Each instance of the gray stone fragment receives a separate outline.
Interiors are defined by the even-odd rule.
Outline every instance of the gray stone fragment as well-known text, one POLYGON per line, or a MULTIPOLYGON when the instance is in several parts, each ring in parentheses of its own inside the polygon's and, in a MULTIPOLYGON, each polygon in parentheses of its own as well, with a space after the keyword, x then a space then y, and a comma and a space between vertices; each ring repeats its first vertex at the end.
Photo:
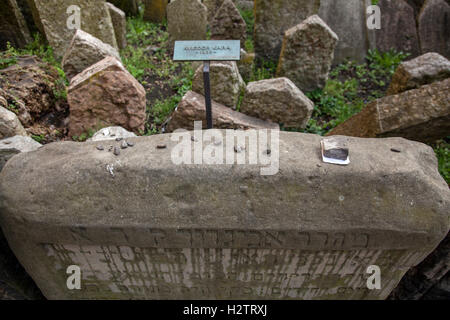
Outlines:
POLYGON ((115 35, 118 47, 118 49, 123 49, 127 46, 126 31, 126 16, 124 12, 112 4, 108 2, 107 1, 106 5, 109 11, 111 17, 115 35))
POLYGON ((169 3, 167 7, 168 31, 171 41, 182 40, 206 40, 207 17, 207 8, 198 0, 174 0, 169 3))
POLYGON ((120 55, 116 49, 96 38, 88 33, 81 30, 77 30, 62 60, 62 66, 65 73, 68 78, 71 79, 84 70, 102 60, 108 56, 113 56, 120 60, 120 55))
POLYGON ((16 136, 7 138, 0 141, 0 172, 8 160, 16 154, 24 152, 28 152, 36 150, 42 146, 42 145, 31 138, 27 136, 16 135, 16 136))
POLYGON ((27 136, 27 133, 21 123, 16 114, 5 108, 0 105, 0 139, 4 138, 18 135, 27 136))

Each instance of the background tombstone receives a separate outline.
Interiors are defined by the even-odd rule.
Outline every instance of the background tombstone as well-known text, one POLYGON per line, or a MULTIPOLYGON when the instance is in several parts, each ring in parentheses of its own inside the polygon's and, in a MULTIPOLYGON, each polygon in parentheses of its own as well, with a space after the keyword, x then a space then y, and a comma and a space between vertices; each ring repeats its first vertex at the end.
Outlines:
POLYGON ((383 52, 393 49, 411 54, 410 58, 420 55, 420 49, 415 17, 414 10, 408 3, 403 0, 380 0, 378 4, 381 11, 381 29, 376 31, 376 47, 383 52))
POLYGON ((318 15, 313 15, 308 18, 298 25, 293 27, 285 32, 282 48, 278 64, 277 77, 286 77, 293 81, 298 88, 303 91, 312 91, 318 88, 323 88, 328 78, 328 74, 334 57, 334 52, 338 39, 337 35, 328 27, 318 15))
POLYGON ((69 29, 67 25, 67 19, 71 16, 66 12, 70 6, 75 5, 80 6, 81 17, 80 21, 82 30, 88 33, 118 49, 117 42, 115 36, 114 29, 109 11, 106 6, 104 0, 93 1, 83 0, 33 0, 35 11, 34 15, 35 19, 39 19, 43 26, 45 36, 50 44, 54 49, 54 53, 57 58, 61 58, 69 45, 76 30, 69 29))
POLYGON ((126 31, 126 17, 124 12, 112 4, 107 2, 106 5, 109 11, 111 18, 118 47, 118 49, 123 49, 127 46, 126 31))
POLYGON ((168 31, 172 42, 178 40, 206 40, 207 24, 207 8, 198 0, 174 0, 169 3, 167 7, 168 31))
POLYGON ((217 12, 212 21, 211 26, 211 39, 222 40, 241 40, 241 48, 245 48, 246 32, 247 26, 239 11, 231 0, 224 0, 222 5, 217 12))
MULTIPOLYGON (((279 132, 279 173, 261 177, 259 165, 179 165, 172 162, 171 154, 179 144, 171 139, 171 135, 131 138, 135 146, 124 150, 118 158, 110 153, 96 149, 97 142, 76 143, 66 142, 49 144, 34 152, 18 155, 11 159, 0 174, 0 224, 13 251, 48 299, 356 299, 385 299, 407 271, 426 257, 449 232, 450 189, 437 170, 437 160, 432 148, 420 143, 397 138, 381 139, 345 138, 350 150, 351 164, 344 167, 321 163, 320 136, 299 133, 279 132), (66 268, 70 265, 80 265, 83 284, 81 290, 67 290, 66 268), (381 290, 370 290, 367 286, 369 265, 379 265, 381 273, 381 290), (396 154, 390 150, 394 147, 402 151, 396 154), (113 175, 106 169, 113 164, 113 175), (167 145, 165 149, 156 149, 161 144, 167 145)), ((248 157, 254 148, 247 144, 243 154, 248 157)), ((235 131, 220 131, 222 137, 235 131)), ((191 142, 191 132, 186 132, 187 140, 191 142)))
POLYGON ((155 23, 160 23, 164 22, 165 19, 166 21, 166 9, 169 2, 168 0, 144 0, 145 7, 144 16, 144 20, 146 20, 155 23))
POLYGON ((335 51, 333 64, 339 64, 348 58, 359 63, 364 62, 368 50, 372 48, 375 44, 370 42, 368 36, 369 30, 367 30, 366 21, 367 20, 366 11, 367 7, 371 5, 371 0, 321 0, 319 15, 330 28, 338 35, 339 39, 335 51))
POLYGON ((449 59, 450 59, 450 5, 443 0, 427 0, 422 9, 419 16, 419 33, 422 53, 433 52, 439 53, 449 59))
POLYGON ((310 16, 319 12, 320 0, 255 0, 254 13, 255 13, 254 42, 255 51, 257 58, 264 58, 274 61, 278 60, 282 44, 284 34, 286 30, 297 25, 310 16))
POLYGON ((31 36, 24 18, 17 4, 16 0, 2 0, 0 3, 0 49, 5 50, 7 46, 7 42, 10 42, 12 46, 17 47, 22 47, 32 40, 31 36))

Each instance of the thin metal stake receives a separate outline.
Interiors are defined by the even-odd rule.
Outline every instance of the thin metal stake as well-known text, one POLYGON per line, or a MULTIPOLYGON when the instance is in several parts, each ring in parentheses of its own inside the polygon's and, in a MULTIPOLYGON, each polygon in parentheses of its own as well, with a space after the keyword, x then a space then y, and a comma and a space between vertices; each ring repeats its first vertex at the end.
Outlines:
POLYGON ((206 116, 207 126, 208 130, 213 128, 212 115, 212 106, 211 102, 210 85, 210 61, 204 61, 204 67, 203 71, 204 83, 205 94, 206 116))

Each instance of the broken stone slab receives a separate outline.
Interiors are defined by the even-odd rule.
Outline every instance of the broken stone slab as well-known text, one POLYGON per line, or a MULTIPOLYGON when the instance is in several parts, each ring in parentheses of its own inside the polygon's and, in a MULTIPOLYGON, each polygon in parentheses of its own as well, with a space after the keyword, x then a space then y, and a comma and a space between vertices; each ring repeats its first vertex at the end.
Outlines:
MULTIPOLYGON (((0 101, 0 139, 1 139, 18 135, 27 136, 27 133, 21 123, 16 114, 2 106, 2 101, 0 101)), ((1 95, 0 100, 6 101, 1 95)))
POLYGON ((399 65, 394 74, 390 85, 387 91, 387 95, 397 94, 412 89, 416 89, 423 85, 429 84, 434 82, 443 80, 450 77, 450 61, 444 57, 437 53, 427 53, 414 59, 403 62, 399 65))
POLYGON ((144 16, 144 20, 146 20, 155 23, 161 23, 165 21, 166 19, 166 12, 167 6, 169 2, 168 0, 144 0, 145 8, 144 16))
POLYGON ((128 130, 138 133, 145 129, 146 111, 146 95, 145 90, 141 84, 127 71, 120 61, 113 57, 107 57, 88 68, 73 78, 68 89, 68 101, 70 108, 70 116, 69 131, 71 136, 77 136, 100 127, 115 125, 121 126, 128 130))
POLYGON ((420 51, 419 40, 416 25, 415 15, 413 7, 404 0, 380 0, 378 4, 381 12, 381 29, 376 31, 376 45, 379 50, 383 52, 393 49, 406 53, 410 53, 412 58, 420 55, 420 51))
MULTIPOLYGON (((189 130, 194 129, 194 121, 203 121, 203 127, 206 128, 205 101, 205 97, 192 91, 188 91, 183 98, 172 115, 167 127, 167 131, 171 132, 177 129, 182 128, 189 130)), ((212 100, 212 107, 213 127, 221 129, 244 129, 279 129, 278 125, 274 123, 265 121, 251 117, 231 109, 212 100)))
POLYGON ((450 29, 450 3, 442 0, 427 0, 424 4, 420 12, 418 19, 418 31, 421 45, 422 53, 431 52, 436 52, 450 59, 450 34, 448 30, 450 29))
POLYGON ((240 40, 241 44, 241 47, 245 47, 246 35, 247 26, 239 11, 231 0, 224 0, 222 4, 212 20, 211 27, 211 39, 220 40, 240 40))
POLYGON ((109 56, 113 56, 120 60, 120 56, 118 51, 110 45, 103 42, 99 39, 81 30, 77 30, 62 60, 62 66, 68 79, 71 79, 84 70, 89 67, 109 56))
MULTIPOLYGON (((346 167, 322 163, 320 156, 320 136, 297 133, 279 132, 279 154, 277 175, 262 176, 258 164, 214 164, 208 165, 176 164, 171 157, 184 145, 171 134, 134 138, 140 148, 128 148, 119 159, 111 153, 95 151, 95 143, 62 142, 49 144, 39 150, 12 158, 0 175, 0 223, 14 253, 48 299, 385 299, 408 270, 422 261, 449 232, 450 189, 437 171, 438 162, 432 148, 423 144, 399 138, 377 139, 349 138, 352 162, 346 167), (70 265, 81 267, 81 290, 68 290, 66 268, 70 265), (368 266, 379 266, 381 274, 381 290, 370 290, 367 286, 368 266), (402 153, 392 153, 391 147, 401 149, 402 153), (196 270, 203 270, 201 278, 196 270)), ((248 143, 240 154, 262 153, 264 148, 248 143)), ((196 146, 190 139, 193 132, 185 132, 182 137, 187 138, 189 151, 195 151, 196 146)), ((218 131, 228 144, 227 134, 235 136, 237 131, 218 131)), ((260 138, 267 130, 256 131, 260 138)), ((205 143, 203 151, 207 152, 210 145, 205 143)))
POLYGON ((314 103, 303 94, 303 93, 293 82, 286 78, 277 78, 252 82, 247 85, 243 100, 241 106, 240 111, 246 114, 257 118, 282 124, 286 127, 290 128, 305 128, 312 114, 314 107, 314 103))
POLYGON ((70 44, 76 29, 76 24, 71 22, 76 22, 77 14, 80 14, 81 29, 117 49, 118 49, 111 17, 104 0, 93 1, 79 0, 30 0, 34 3, 32 7, 34 17, 42 23, 44 34, 50 45, 53 49, 54 53, 57 58, 62 58, 67 49, 70 44), (79 10, 73 10, 68 12, 69 7, 75 9, 77 8, 72 6, 77 6, 79 10))
MULTIPOLYGON (((235 109, 237 105, 240 95, 245 88, 245 84, 239 72, 236 61, 216 61, 210 63, 210 84, 211 98, 215 101, 228 107, 235 109)), ((196 71, 193 79, 192 90, 196 92, 204 95, 203 65, 201 65, 196 71)))
POLYGON ((126 31, 126 16, 125 12, 121 10, 112 4, 108 2, 107 1, 106 5, 109 11, 111 17, 115 35, 118 47, 119 50, 123 49, 127 46, 126 31))
POLYGON ((115 126, 114 127, 110 127, 104 128, 95 133, 88 141, 101 141, 110 140, 123 139, 135 137, 137 135, 121 127, 115 126))
POLYGON ((333 64, 339 64, 348 59, 361 63, 365 62, 366 55, 371 46, 368 36, 368 31, 366 23, 367 19, 366 14, 367 7, 371 5, 371 0, 321 0, 320 5, 319 15, 328 26, 336 33, 339 38, 334 54, 333 64))
POLYGON ((178 40, 206 40, 207 32, 207 8, 198 0, 175 0, 170 2, 167 7, 168 33, 172 42, 178 40))
POLYGON ((332 161, 328 163, 343 164, 348 164, 349 158, 349 154, 348 137, 338 136, 332 136, 334 137, 325 138, 321 141, 322 153, 323 158, 325 162, 332 161))
POLYGON ((277 77, 286 77, 295 83, 300 90, 305 91, 312 91, 319 88, 323 88, 326 82, 334 57, 334 51, 339 38, 326 24, 318 15, 312 15, 301 23, 285 32, 277 72, 277 77))
POLYGON ((361 137, 402 137, 413 140, 425 142, 433 142, 449 135, 450 131, 450 78, 445 80, 428 85, 423 86, 417 89, 409 90, 400 94, 387 96, 372 102, 366 106, 363 110, 332 130, 328 135, 341 135, 361 137))
POLYGON ((254 7, 255 22, 254 31, 254 45, 257 58, 262 58, 266 60, 278 61, 282 45, 284 35, 287 30, 297 25, 310 16, 318 13, 320 5, 320 0, 254 0, 254 7))
POLYGON ((17 135, 18 136, 11 137, 4 139, 0 140, 0 171, 2 170, 8 160, 15 155, 19 153, 26 152, 34 151, 41 147, 42 145, 31 138, 27 136, 17 135))
POLYGON ((13 47, 23 47, 27 44, 32 41, 31 35, 24 18, 17 4, 16 0, 2 0, 0 3, 0 50, 6 50, 8 41, 13 47))

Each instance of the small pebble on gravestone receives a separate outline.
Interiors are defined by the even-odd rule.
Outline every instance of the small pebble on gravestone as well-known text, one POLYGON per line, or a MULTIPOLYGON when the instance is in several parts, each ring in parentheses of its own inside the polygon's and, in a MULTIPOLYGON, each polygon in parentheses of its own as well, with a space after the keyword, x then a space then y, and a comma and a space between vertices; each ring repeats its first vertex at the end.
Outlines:
POLYGON ((245 148, 244 148, 241 146, 235 146, 234 149, 235 152, 238 153, 242 152, 245 148))
POLYGON ((98 149, 96 150, 103 151, 104 149, 105 148, 101 145, 98 145, 96 148, 98 149))
POLYGON ((11 141, 4 141, 4 144, 11 144, 11 141))
POLYGON ((168 147, 164 144, 159 144, 158 146, 157 144, 157 149, 164 149, 168 147))
POLYGON ((115 141, 119 142, 123 140, 123 138, 121 137, 119 137, 115 139, 117 140, 115 141))
POLYGON ((119 154, 120 156, 120 148, 119 147, 115 147, 114 150, 114 155, 118 156, 119 154))
POLYGON ((133 142, 127 141, 128 146, 130 147, 134 147, 135 144, 133 142))
POLYGON ((401 151, 401 150, 394 148, 389 149, 393 152, 398 153, 402 152, 401 151))
POLYGON ((124 149, 128 148, 128 143, 126 141, 122 141, 121 146, 122 149, 124 149))

